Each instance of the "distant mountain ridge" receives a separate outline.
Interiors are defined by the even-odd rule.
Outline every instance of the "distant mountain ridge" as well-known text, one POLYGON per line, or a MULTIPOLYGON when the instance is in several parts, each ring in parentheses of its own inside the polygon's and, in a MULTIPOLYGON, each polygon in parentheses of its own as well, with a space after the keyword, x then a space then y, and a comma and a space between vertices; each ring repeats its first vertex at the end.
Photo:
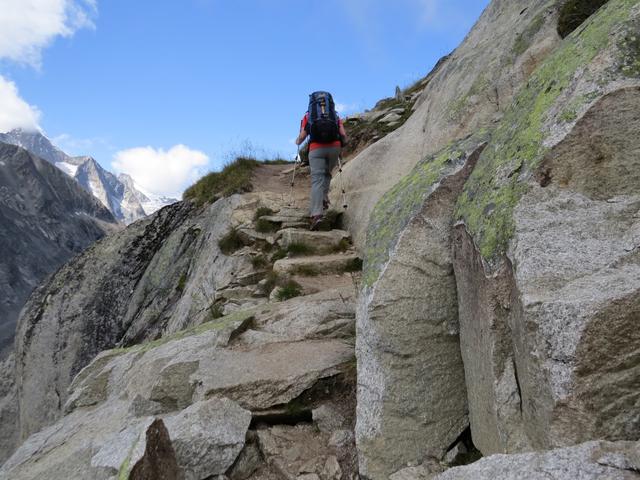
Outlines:
POLYGON ((69 259, 106 234, 120 227, 109 210, 66 175, 46 161, 20 147, 0 142, 0 250, 2 254, 0 262, 0 355, 12 343, 17 317, 29 294, 43 279, 69 259))
POLYGON ((31 132, 20 129, 16 129, 0 135, 0 142, 19 146, 54 165, 77 181, 87 191, 94 195, 103 205, 109 209, 117 220, 127 224, 149 215, 161 208, 177 201, 176 199, 152 194, 141 189, 129 175, 123 174, 117 176, 105 169, 94 159, 88 156, 71 157, 51 143, 49 139, 40 132, 31 132))

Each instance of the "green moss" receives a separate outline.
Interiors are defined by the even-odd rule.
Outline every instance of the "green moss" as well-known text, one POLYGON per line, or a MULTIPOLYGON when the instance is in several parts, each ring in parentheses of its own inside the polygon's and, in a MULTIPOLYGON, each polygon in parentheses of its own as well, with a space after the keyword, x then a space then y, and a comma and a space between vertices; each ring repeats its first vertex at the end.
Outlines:
POLYGON ((575 110, 571 109, 567 109, 560 115, 560 119, 565 122, 570 122, 574 121, 577 117, 577 113, 575 110))
POLYGON ((622 54, 621 63, 621 70, 624 75, 628 77, 632 77, 636 78, 640 77, 640 32, 637 28, 628 35, 626 35, 620 45, 622 54))
POLYGON ((476 146, 486 139, 487 132, 480 132, 476 135, 452 144, 437 154, 426 158, 413 168, 412 172, 401 180, 378 201, 370 218, 365 249, 364 276, 363 280, 365 285, 370 286, 376 281, 383 266, 389 258, 389 253, 396 243, 400 233, 421 208, 426 197, 432 192, 436 185, 449 171, 458 166, 466 151, 476 146))
POLYGON ((133 352, 138 353, 144 353, 163 345, 169 342, 179 340, 191 336, 199 335, 211 331, 221 330, 237 322, 243 322, 251 319, 254 315, 254 309, 237 311, 216 320, 203 323, 197 326, 186 329, 153 341, 124 348, 117 348, 109 351, 109 355, 116 355, 133 352))
MULTIPOLYGON (((547 133, 544 126, 550 111, 563 91, 571 85, 577 71, 590 63, 610 42, 611 32, 628 18, 631 8, 637 3, 633 0, 612 0, 604 8, 585 23, 585 28, 579 36, 572 36, 534 72, 527 84, 516 97, 494 133, 490 145, 485 149, 458 202, 456 217, 463 220, 477 243, 483 256, 488 260, 495 259, 504 253, 514 232, 513 209, 526 189, 525 183, 519 178, 523 170, 534 171, 548 150, 542 143, 547 133)), ((591 94, 573 100, 573 102, 584 102, 591 94)))
POLYGON ((514 44, 513 52, 516 56, 520 56, 522 54, 530 47, 532 42, 536 35, 544 25, 545 22, 544 15, 540 14, 533 19, 533 20, 522 33, 518 35, 514 44))

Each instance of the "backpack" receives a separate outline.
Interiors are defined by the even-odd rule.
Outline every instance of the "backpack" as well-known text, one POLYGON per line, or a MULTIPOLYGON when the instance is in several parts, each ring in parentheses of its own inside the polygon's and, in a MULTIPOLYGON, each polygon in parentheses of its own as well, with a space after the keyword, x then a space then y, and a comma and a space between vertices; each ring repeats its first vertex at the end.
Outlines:
POLYGON ((339 126, 339 121, 335 109, 335 105, 331 94, 327 92, 313 92, 310 96, 308 111, 308 131, 312 142, 323 143, 331 143, 340 139, 339 126))

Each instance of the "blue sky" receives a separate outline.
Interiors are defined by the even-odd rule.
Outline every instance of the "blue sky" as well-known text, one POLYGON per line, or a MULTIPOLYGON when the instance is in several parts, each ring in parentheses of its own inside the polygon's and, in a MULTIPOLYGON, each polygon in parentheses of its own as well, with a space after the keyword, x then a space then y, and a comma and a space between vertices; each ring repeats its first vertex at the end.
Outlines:
POLYGON ((370 108, 377 100, 392 95, 396 85, 406 86, 425 75, 439 58, 456 48, 486 6, 489 0, 263 0, 171 0, 34 0, 42 8, 20 13, 26 3, 21 0, 0 0, 0 79, 5 82, 4 96, 0 84, 0 104, 23 101, 15 110, 27 114, 27 104, 36 124, 70 154, 90 154, 111 170, 126 170, 147 188, 174 194, 199 174, 218 167, 248 141, 257 150, 292 157, 295 151, 293 143, 310 91, 328 89, 348 113, 370 108), (15 13, 12 19, 3 4, 15 13))

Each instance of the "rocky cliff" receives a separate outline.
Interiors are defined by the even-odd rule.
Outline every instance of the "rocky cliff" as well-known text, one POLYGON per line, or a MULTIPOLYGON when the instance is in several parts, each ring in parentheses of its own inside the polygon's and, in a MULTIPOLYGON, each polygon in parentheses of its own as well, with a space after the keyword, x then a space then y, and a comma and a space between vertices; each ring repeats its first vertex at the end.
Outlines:
POLYGON ((0 357, 6 356, 6 352, 13 339, 18 314, 32 291, 42 280, 69 259, 116 227, 116 223, 110 212, 59 170, 43 160, 18 147, 0 143, 0 248, 3 253, 0 262, 0 289, 2 300, 0 307, 0 357))
MULTIPOLYGON (((7 360, 7 369, 15 363, 16 383, 0 381, 2 431, 19 437, 20 446, 0 469, 0 478, 162 478, 290 479, 319 480, 373 479, 640 479, 638 333, 640 310, 640 143, 639 1, 493 1, 458 49, 440 62, 431 74, 393 102, 385 101, 353 123, 362 134, 344 171, 349 208, 329 232, 307 232, 305 211, 287 204, 289 167, 260 166, 253 177, 254 192, 217 199, 213 204, 176 203, 93 246, 65 266, 33 294, 20 319, 15 355, 7 360)), ((292 200, 302 206, 308 179, 305 172, 292 200)))

